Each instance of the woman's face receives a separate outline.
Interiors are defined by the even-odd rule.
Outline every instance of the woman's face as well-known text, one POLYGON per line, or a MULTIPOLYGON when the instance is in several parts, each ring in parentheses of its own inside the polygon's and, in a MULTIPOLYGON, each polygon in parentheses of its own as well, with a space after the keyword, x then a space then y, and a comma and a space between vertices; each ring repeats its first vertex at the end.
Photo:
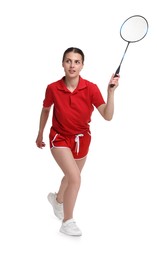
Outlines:
POLYGON ((82 71, 83 66, 82 57, 79 53, 70 52, 68 53, 67 53, 65 57, 63 62, 62 63, 63 69, 64 67, 65 74, 67 77, 74 78, 78 76, 79 76, 81 69, 82 71))

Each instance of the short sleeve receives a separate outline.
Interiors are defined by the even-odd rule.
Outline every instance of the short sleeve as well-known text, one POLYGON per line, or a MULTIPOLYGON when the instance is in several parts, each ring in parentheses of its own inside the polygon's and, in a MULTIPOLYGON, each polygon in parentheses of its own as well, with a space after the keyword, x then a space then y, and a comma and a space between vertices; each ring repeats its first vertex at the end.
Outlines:
POLYGON ((92 89, 92 103, 96 108, 103 104, 107 103, 105 102, 103 97, 97 85, 95 84, 93 84, 92 89))
POLYGON ((43 101, 43 106, 45 107, 49 107, 54 103, 53 98, 52 92, 51 85, 48 85, 45 92, 45 97, 43 101))

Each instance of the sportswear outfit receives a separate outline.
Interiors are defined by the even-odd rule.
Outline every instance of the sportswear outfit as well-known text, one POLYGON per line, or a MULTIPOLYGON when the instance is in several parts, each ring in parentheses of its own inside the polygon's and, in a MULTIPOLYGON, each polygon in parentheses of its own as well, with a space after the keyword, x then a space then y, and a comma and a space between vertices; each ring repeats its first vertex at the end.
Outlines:
POLYGON ((50 130, 49 138, 50 142, 50 148, 53 149, 53 147, 66 147, 70 148, 72 152, 75 159, 81 159, 87 155, 91 139, 90 131, 90 127, 89 125, 91 121, 91 116, 95 106, 96 108, 105 103, 101 93, 97 85, 84 79, 81 77, 79 77, 79 82, 77 87, 73 92, 69 91, 64 82, 64 77, 59 80, 48 85, 46 89, 45 98, 43 102, 43 107, 49 107, 53 104, 53 109, 52 126, 50 130))
MULTIPOLYGON (((63 148, 68 147, 71 151, 75 160, 81 159, 87 156, 91 139, 90 129, 89 125, 91 121, 91 116, 95 106, 96 108, 105 103, 101 93, 97 85, 84 79, 81 77, 79 77, 79 82, 77 87, 73 92, 69 91, 64 82, 65 76, 63 78, 57 81, 52 83, 47 86, 45 94, 45 98, 43 102, 43 107, 49 107, 53 104, 52 128, 51 126, 49 137, 50 145, 50 149, 57 148, 63 148)), ((76 224, 73 218, 63 222, 59 231, 67 235, 76 236, 81 236, 82 233, 76 224)), ((63 206, 64 205, 57 202, 57 194, 53 193, 48 193, 48 199, 53 208, 55 215, 62 221, 64 217, 63 206)))

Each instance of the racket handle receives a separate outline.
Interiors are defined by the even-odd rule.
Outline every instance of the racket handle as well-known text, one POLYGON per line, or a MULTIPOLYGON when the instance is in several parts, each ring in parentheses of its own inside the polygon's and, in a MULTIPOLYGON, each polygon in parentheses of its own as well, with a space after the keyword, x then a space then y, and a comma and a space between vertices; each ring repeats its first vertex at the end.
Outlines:
MULTIPOLYGON (((113 84, 108 85, 112 88, 116 85, 114 84, 113 84)), ((117 75, 119 74, 116 74, 115 73, 114 78, 119 76, 117 75)))
MULTIPOLYGON (((115 73, 114 78, 117 77, 118 77, 118 75, 120 71, 121 64, 120 64, 115 73)), ((116 85, 114 84, 113 84, 108 85, 112 88, 116 85)))

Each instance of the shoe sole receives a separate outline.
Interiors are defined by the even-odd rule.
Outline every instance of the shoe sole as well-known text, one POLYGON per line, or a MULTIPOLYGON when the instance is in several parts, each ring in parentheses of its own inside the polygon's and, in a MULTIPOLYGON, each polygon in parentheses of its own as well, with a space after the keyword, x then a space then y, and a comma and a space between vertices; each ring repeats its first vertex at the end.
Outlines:
POLYGON ((64 231, 60 229, 59 231, 64 234, 69 236, 78 237, 83 235, 81 234, 70 234, 66 232, 64 232, 64 231))

